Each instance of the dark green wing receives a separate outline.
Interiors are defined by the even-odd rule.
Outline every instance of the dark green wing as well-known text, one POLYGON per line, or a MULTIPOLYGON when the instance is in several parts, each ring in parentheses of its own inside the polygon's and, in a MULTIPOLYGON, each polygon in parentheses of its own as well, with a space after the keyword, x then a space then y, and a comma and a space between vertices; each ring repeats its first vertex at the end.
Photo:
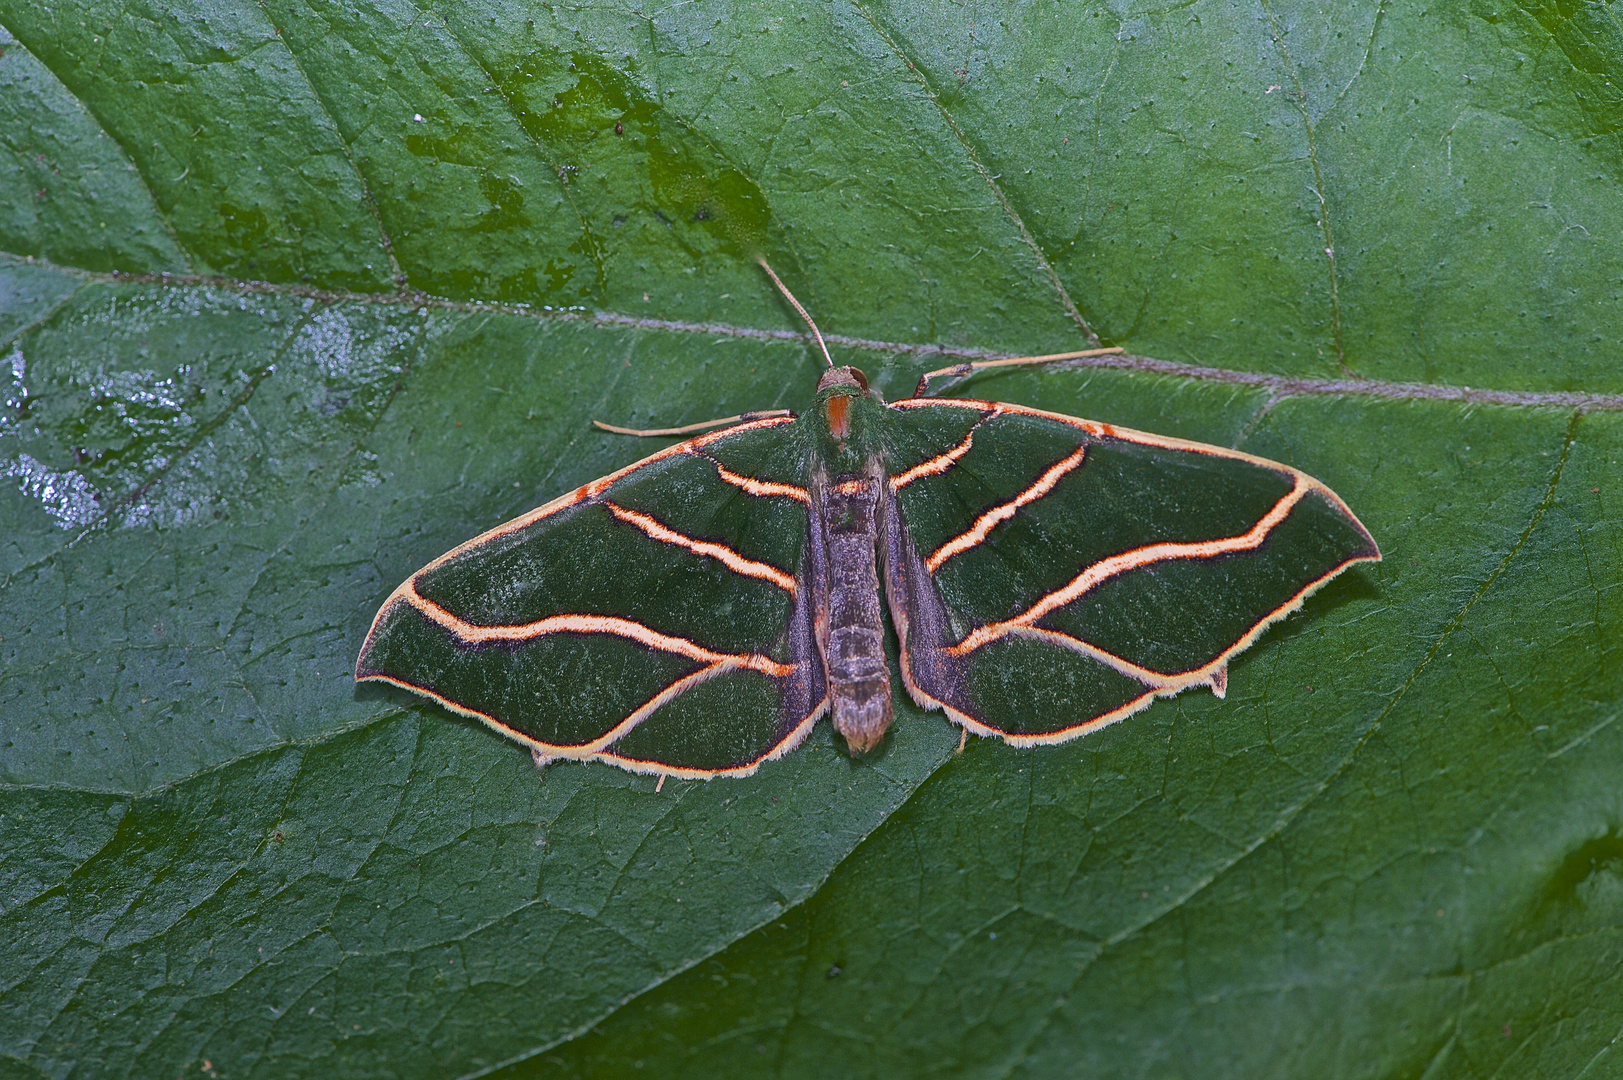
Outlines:
POLYGON ((1131 715, 1154 700, 1196 685, 1224 694, 1228 661, 1315 590, 1355 563, 1380 559, 1374 540, 1336 495, 1321 483, 1290 467, 1230 450, 1171 439, 1006 404, 948 399, 913 399, 894 403, 889 465, 896 501, 886 536, 887 594, 903 647, 903 681, 921 707, 941 707, 968 729, 1021 745, 1064 741, 1131 715))
POLYGON ((388 682, 417 692, 531 747, 539 758, 597 759, 635 771, 694 777, 744 774, 801 743, 824 708, 824 674, 811 628, 811 590, 796 578, 808 522, 804 469, 788 417, 748 423, 668 448, 471 540, 425 566, 397 588, 379 611, 357 662, 356 679, 388 682))

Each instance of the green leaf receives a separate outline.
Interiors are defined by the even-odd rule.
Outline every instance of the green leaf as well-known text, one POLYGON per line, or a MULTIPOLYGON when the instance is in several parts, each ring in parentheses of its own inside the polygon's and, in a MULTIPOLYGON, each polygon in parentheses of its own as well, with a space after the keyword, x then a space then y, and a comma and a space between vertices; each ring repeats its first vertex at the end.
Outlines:
POLYGON ((916 7, 577 9, 486 3, 342 11, 305 4, 0 3, 0 833, 0 1055, 17 1075, 396 1075, 658 1073, 1576 1077, 1614 1072, 1623 931, 1619 706, 1620 220, 1619 31, 1603 5, 1430 8, 1194 4, 1151 9, 916 7), (1023 752, 981 741, 959 756, 940 716, 903 712, 885 757, 854 765, 828 730, 748 780, 665 785, 599 766, 534 766, 495 734, 394 694, 354 690, 351 668, 370 617, 397 581, 458 542, 644 454, 587 421, 661 426, 807 402, 821 362, 748 256, 761 250, 888 399, 950 359, 1124 345, 1118 366, 984 374, 962 392, 1257 452, 1318 476, 1360 514, 1387 560, 1346 574, 1232 666, 1226 702, 1188 694, 1080 742, 1023 752))

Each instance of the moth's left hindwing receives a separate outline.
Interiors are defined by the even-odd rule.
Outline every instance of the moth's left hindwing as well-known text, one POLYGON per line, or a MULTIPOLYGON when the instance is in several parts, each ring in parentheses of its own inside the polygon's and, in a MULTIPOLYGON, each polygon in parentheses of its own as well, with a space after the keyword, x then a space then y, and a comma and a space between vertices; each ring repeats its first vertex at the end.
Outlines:
POLYGON ((482 535, 437 559, 402 583, 378 613, 357 664, 357 679, 391 682, 480 720, 546 756, 602 760, 638 771, 697 777, 744 774, 799 745, 824 707, 824 677, 811 626, 811 588, 797 577, 807 525, 804 465, 789 419, 755 421, 671 447, 482 535))
POLYGON ((1228 661, 1321 585, 1355 563, 1380 558, 1373 539, 1333 491, 1297 470, 1235 451, 1156 436, 1012 405, 952 399, 912 399, 891 405, 890 468, 895 496, 887 522, 887 592, 903 646, 903 680, 919 705, 943 708, 966 728, 1022 745, 1064 741, 1130 715, 1157 698, 1200 684, 1224 693, 1228 661))

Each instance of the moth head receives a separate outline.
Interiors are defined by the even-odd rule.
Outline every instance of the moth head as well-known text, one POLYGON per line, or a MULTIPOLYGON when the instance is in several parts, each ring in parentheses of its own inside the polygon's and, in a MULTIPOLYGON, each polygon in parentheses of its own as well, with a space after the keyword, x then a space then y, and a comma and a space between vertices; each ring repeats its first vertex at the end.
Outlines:
POLYGON ((820 378, 816 388, 818 393, 833 387, 845 387, 854 389, 857 393, 866 394, 870 391, 865 374, 855 367, 844 366, 829 368, 820 378))

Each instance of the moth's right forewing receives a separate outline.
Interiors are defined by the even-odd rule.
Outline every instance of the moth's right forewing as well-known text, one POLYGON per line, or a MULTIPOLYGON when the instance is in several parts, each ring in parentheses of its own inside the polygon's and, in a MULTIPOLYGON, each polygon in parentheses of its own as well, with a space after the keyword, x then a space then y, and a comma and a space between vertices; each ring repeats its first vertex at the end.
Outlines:
POLYGON ((812 634, 811 591, 799 577, 807 522, 803 461, 787 418, 757 421, 679 444, 482 535, 429 564, 397 589, 379 614, 357 665, 357 677, 398 684, 473 717, 547 756, 603 760, 629 769, 694 777, 745 773, 801 741, 823 706, 823 675, 812 634))

